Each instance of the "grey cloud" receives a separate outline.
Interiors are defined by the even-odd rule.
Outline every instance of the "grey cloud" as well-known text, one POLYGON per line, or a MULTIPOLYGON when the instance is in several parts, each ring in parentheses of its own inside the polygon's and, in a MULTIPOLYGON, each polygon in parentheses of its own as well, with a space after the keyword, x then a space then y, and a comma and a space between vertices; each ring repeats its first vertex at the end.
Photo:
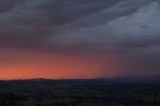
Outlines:
POLYGON ((158 2, 152 2, 143 6, 137 10, 137 11, 130 15, 117 17, 117 18, 108 22, 104 24, 100 24, 95 26, 90 27, 86 27, 78 29, 74 28, 69 29, 59 36, 53 37, 53 42, 62 45, 69 45, 67 46, 75 45, 86 44, 87 47, 88 44, 100 46, 100 49, 103 45, 105 47, 103 48, 108 48, 108 45, 111 49, 113 47, 115 50, 115 47, 124 49, 125 46, 128 50, 136 48, 151 46, 159 44, 159 36, 160 32, 159 29, 160 29, 159 25, 160 21, 160 17, 158 14, 160 9, 159 6, 158 2))
POLYGON ((14 6, 16 5, 19 0, 10 0, 8 1, 4 0, 0 0, 0 12, 2 12, 11 11, 14 6))
POLYGON ((147 46, 154 42, 154 38, 156 40, 159 33, 159 15, 157 15, 159 10, 159 3, 155 0, 134 0, 136 1, 130 0, 72 0, 10 0, 7 2, 2 2, 3 6, 0 6, 0 30, 1 46, 5 45, 9 45, 15 47, 27 47, 32 49, 33 47, 42 46, 52 49, 57 46, 58 47, 67 48, 78 47, 92 49, 101 49, 108 50, 114 49, 135 48, 143 46, 147 46), (154 15, 158 17, 151 17, 154 15))
MULTIPOLYGON (((160 9, 160 2, 157 0, 6 0, 0 0, 0 47, 5 48, 7 47, 21 49, 37 50, 46 49, 53 52, 57 49, 61 49, 69 51, 71 53, 77 50, 81 52, 99 52, 103 54, 105 59, 107 54, 111 59, 114 55, 121 59, 121 62, 124 63, 125 68, 120 73, 124 72, 123 75, 128 73, 133 74, 155 73, 159 73, 158 72, 160 68, 159 65, 160 59, 159 55, 160 51, 159 46, 160 48, 160 17, 159 13, 160 9)), ((115 66, 119 66, 119 64, 115 62, 115 66)))

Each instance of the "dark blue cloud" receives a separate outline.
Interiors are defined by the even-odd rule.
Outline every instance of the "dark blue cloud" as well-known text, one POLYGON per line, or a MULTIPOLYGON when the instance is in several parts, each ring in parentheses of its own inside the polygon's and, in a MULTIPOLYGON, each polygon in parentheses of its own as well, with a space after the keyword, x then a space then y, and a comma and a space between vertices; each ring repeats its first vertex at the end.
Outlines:
POLYGON ((126 73, 131 71, 132 73, 140 71, 144 72, 150 71, 154 71, 156 74, 160 68, 158 64, 160 60, 159 55, 160 51, 159 46, 160 48, 160 17, 159 13, 160 9, 160 5, 158 0, 6 0, 0 0, 0 47, 2 48, 9 47, 21 49, 37 50, 41 50, 42 48, 46 48, 53 52, 56 49, 63 49, 72 52, 76 50, 83 51, 107 53, 111 55, 117 55, 120 57, 125 58, 127 63, 128 61, 132 68, 133 69, 125 69, 128 71, 126 73))
MULTIPOLYGON (((65 45, 65 47, 69 46, 80 47, 81 45, 86 48, 86 47, 97 48, 107 48, 108 46, 112 46, 112 42, 118 42, 113 38, 118 39, 116 32, 119 33, 116 28, 118 25, 123 26, 127 21, 126 28, 130 26, 134 20, 128 19, 132 14, 134 15, 141 8, 147 5, 152 1, 148 0, 135 1, 127 0, 99 0, 101 1, 93 0, 51 0, 12 0, 6 1, 2 0, 0 8, 0 31, 1 45, 9 45, 15 47, 26 47, 31 48, 40 44, 42 41, 44 45, 50 47, 51 49, 56 46, 60 47, 65 45), (125 19, 121 19, 124 17, 125 19)), ((121 29, 126 30, 128 29, 121 29)))

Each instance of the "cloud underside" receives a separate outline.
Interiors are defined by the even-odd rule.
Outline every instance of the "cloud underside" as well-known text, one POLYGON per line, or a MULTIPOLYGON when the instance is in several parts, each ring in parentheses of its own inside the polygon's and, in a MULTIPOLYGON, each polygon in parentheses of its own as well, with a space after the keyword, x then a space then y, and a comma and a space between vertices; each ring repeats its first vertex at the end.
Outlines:
POLYGON ((159 46, 160 48, 160 13, 159 15, 160 8, 160 4, 158 0, 6 0, 0 0, 0 47, 3 48, 11 47, 12 48, 34 50, 42 50, 46 49, 52 51, 59 49, 73 51, 71 50, 90 51, 96 51, 106 53, 119 55, 125 58, 132 58, 134 62, 131 62, 131 65, 137 67, 136 63, 140 63, 144 66, 148 65, 148 69, 142 68, 141 70, 145 71, 149 69, 155 70, 155 72, 159 72, 160 67, 156 64, 160 62, 160 56, 158 55, 160 51, 159 46))
POLYGON ((9 46, 17 48, 37 48, 46 47, 52 49, 59 47, 66 48, 78 47, 86 49, 107 50, 107 51, 114 50, 125 50, 125 51, 133 49, 142 48, 140 47, 147 48, 154 45, 155 49, 159 46, 159 36, 160 32, 159 27, 160 20, 159 9, 159 1, 141 0, 142 1, 137 0, 133 1, 129 0, 103 0, 99 1, 95 0, 82 0, 78 1, 72 0, 16 0, 10 0, 6 2, 3 0, 1 0, 0 17, 0 46, 9 46))

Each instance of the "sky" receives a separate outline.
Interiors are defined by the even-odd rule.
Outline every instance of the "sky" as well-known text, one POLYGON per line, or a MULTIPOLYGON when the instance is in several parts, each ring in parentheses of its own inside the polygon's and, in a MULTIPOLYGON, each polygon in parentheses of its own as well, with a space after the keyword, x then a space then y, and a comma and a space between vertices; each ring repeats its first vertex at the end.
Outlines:
POLYGON ((114 79, 112 78, 127 77, 137 77, 160 74, 160 20, 160 4, 159 0, 6 0, 0 0, 0 79, 24 79, 39 78, 62 79, 82 79, 105 78, 114 79))

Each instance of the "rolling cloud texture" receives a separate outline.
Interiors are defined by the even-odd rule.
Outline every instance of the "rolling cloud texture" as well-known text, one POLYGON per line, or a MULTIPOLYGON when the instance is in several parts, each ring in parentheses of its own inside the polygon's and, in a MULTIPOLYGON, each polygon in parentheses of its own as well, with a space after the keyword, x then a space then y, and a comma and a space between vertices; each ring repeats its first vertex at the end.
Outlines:
MULTIPOLYGON (((160 50, 160 2, 157 0, 6 0, 0 0, 0 48, 13 48, 22 49, 43 51, 44 49, 48 52, 55 52, 55 50, 62 50, 72 52, 77 51, 81 52, 98 53, 102 53, 104 57, 111 56, 120 58, 123 63, 128 65, 122 72, 124 76, 129 74, 133 75, 156 74, 160 72, 160 54, 159 56, 160 50)), ((106 70, 107 66, 103 69, 106 70)))

